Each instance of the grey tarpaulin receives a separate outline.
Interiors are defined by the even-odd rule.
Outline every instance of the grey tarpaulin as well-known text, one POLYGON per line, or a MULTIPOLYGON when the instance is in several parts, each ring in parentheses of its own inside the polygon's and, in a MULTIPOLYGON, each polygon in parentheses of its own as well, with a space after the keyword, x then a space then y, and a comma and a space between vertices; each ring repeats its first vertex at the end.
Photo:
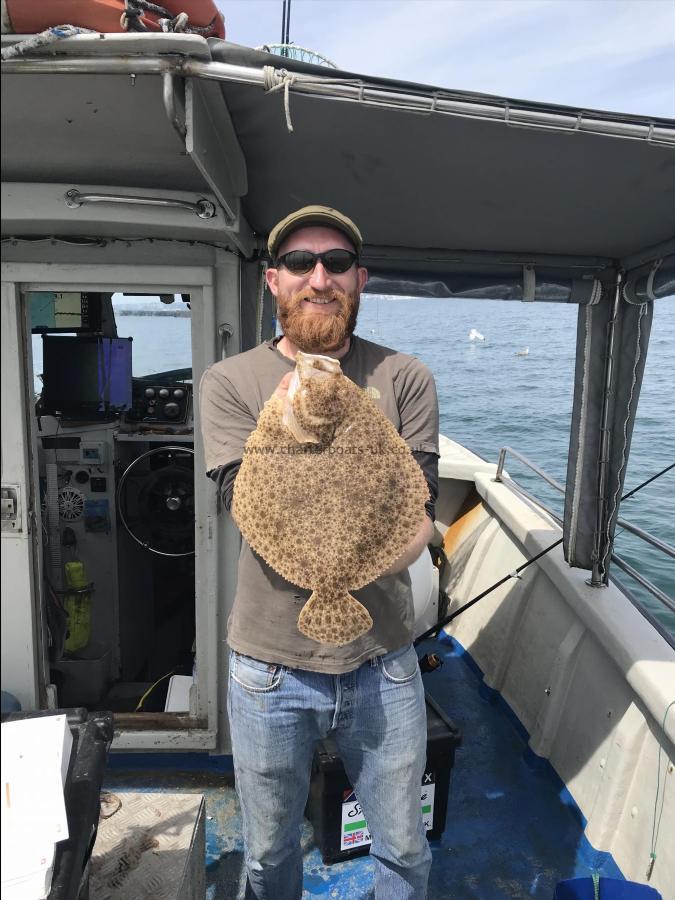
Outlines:
POLYGON ((257 262, 241 261, 240 309, 241 351, 248 350, 269 339, 275 335, 276 325, 276 300, 267 287, 265 275, 265 268, 257 262), (249 301, 253 295, 256 299, 254 304, 249 301))
POLYGON ((373 273, 371 268, 366 289, 367 293, 401 296, 444 298, 470 298, 515 300, 524 301, 531 300, 551 302, 574 303, 583 305, 597 301, 601 290, 601 283, 595 278, 581 279, 564 278, 541 275, 532 268, 532 296, 527 296, 525 279, 522 274, 515 276, 500 274, 492 276, 417 274, 409 271, 404 273, 373 273))
POLYGON ((648 264, 637 268, 630 273, 624 286, 624 297, 629 303, 639 304, 649 300, 675 295, 675 254, 671 254, 648 264))
POLYGON ((571 566, 595 570, 601 580, 605 581, 625 476, 626 468, 646 357, 653 312, 653 301, 638 305, 627 302, 621 293, 614 319, 615 293, 611 287, 605 291, 599 303, 579 307, 574 398, 568 462, 564 523, 564 555, 571 566), (603 456, 603 409, 608 402, 606 439, 603 456), (613 350, 608 364, 608 346, 612 320, 614 333, 613 350), (606 376, 609 364, 611 375, 606 396, 606 376))
MULTIPOLYGON (((427 272, 466 272, 463 255, 476 250, 503 258, 510 253, 539 267, 544 254, 567 255, 567 278, 590 272, 600 259, 616 261, 673 238, 675 230, 675 151, 672 143, 657 146, 652 139, 630 140, 574 129, 516 128, 509 119, 488 121, 477 115, 445 115, 431 110, 434 98, 472 103, 476 111, 488 107, 569 115, 574 123, 584 119, 590 111, 469 93, 327 69, 222 42, 209 42, 213 60, 257 68, 267 65, 320 79, 339 80, 390 96, 392 106, 357 100, 348 101, 289 90, 293 132, 288 132, 282 93, 267 93, 258 85, 222 81, 221 88, 249 168, 248 192, 242 199, 243 210, 254 231, 264 236, 290 210, 314 202, 338 207, 357 222, 364 238, 369 269, 379 256, 379 271, 412 269, 410 249, 425 251, 427 272), (412 112, 393 104, 412 95, 429 98, 429 110, 412 112), (390 248, 389 261, 379 251, 390 248), (444 253, 455 259, 439 260, 444 253)), ((595 111, 591 115, 610 130, 621 120, 672 134, 674 121, 595 111)))

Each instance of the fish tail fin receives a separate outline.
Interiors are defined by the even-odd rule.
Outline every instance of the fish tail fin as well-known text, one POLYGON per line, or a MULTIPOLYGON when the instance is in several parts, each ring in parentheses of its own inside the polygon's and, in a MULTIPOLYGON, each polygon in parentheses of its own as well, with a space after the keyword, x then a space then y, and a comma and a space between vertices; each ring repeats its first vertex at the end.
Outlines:
POLYGON ((341 646, 349 643, 369 631, 373 624, 371 616, 363 605, 345 590, 326 591, 320 589, 313 592, 301 611, 298 621, 298 628, 301 633, 322 644, 341 646))

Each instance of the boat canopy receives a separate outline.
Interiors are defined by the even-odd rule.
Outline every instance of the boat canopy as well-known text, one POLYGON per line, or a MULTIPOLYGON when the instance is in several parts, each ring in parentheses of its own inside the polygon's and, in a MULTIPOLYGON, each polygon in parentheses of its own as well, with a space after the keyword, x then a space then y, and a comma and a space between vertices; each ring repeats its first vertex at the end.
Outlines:
POLYGON ((94 218, 64 208, 62 188, 128 194, 174 192, 174 199, 214 202, 215 214, 171 227, 170 237, 227 245, 249 260, 264 255, 265 238, 272 226, 293 209, 314 202, 336 207, 357 221, 365 240, 363 260, 372 274, 368 289, 379 294, 559 301, 579 304, 577 363, 565 515, 565 550, 570 564, 594 569, 594 581, 605 581, 647 347, 654 299, 675 295, 675 120, 581 109, 445 89, 329 69, 216 40, 183 35, 79 35, 35 49, 22 36, 3 37, 3 235, 168 237, 162 224, 149 235, 144 221, 94 218), (35 198, 53 184, 46 213, 36 217, 35 198))
MULTIPOLYGON (((382 292, 384 278, 417 295, 416 284, 435 296, 500 294, 500 288, 477 274, 512 271, 517 265, 552 257, 545 268, 555 271, 555 258, 568 257, 560 267, 579 280, 603 265, 661 258, 675 235, 675 121, 649 119, 532 103, 326 70, 293 60, 283 60, 289 84, 288 116, 282 101, 285 88, 279 60, 246 48, 212 42, 213 59, 258 70, 272 65, 277 74, 261 84, 224 82, 222 89, 243 149, 256 174, 244 202, 248 222, 263 235, 289 211, 289 196, 298 205, 317 201, 343 210, 357 221, 365 239, 368 265, 376 276, 372 289, 382 292), (277 96, 264 90, 270 81, 277 96)), ((542 299, 562 299, 553 285, 542 289, 542 299)), ((502 284, 501 294, 518 296, 514 288, 502 284)), ((578 300, 588 300, 592 292, 580 290, 578 300)))
MULTIPOLYGON (((365 240, 365 258, 376 279, 426 285, 430 294, 485 296, 486 279, 473 276, 512 273, 530 263, 568 278, 585 279, 617 265, 630 271, 675 252, 675 120, 594 111, 451 90, 333 70, 214 39, 207 42, 195 35, 137 35, 75 36, 3 62, 5 102, 2 155, 4 181, 48 181, 205 191, 211 186, 165 115, 160 75, 199 80, 203 109, 184 111, 176 82, 175 120, 193 119, 191 113, 210 118, 222 155, 212 164, 254 233, 264 239, 271 227, 294 207, 316 201, 342 209, 358 223, 365 240), (47 76, 23 80, 20 92, 12 75, 30 72, 47 76), (61 72, 58 90, 49 75, 61 72)), ((658 295, 665 290, 664 274, 657 272, 649 288, 658 295)), ((3 36, 4 53, 12 41, 21 41, 21 36, 3 36)), ((519 295, 504 279, 504 296, 519 295)), ((561 299, 553 288, 540 299, 561 299)), ((585 302, 591 294, 582 291, 574 300, 585 302)), ((636 289, 646 296, 646 283, 636 289)))

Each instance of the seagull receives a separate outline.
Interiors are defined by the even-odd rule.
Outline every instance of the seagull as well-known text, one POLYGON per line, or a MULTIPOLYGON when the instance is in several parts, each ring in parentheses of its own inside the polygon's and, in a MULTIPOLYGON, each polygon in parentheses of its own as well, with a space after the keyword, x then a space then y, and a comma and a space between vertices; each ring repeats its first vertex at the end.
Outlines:
POLYGON ((485 336, 474 328, 473 327, 469 333, 469 340, 472 341, 478 340, 479 341, 485 341, 485 336))
POLYGON ((524 357, 528 355, 529 355, 529 347, 525 347, 517 352, 516 356, 520 357, 524 357))

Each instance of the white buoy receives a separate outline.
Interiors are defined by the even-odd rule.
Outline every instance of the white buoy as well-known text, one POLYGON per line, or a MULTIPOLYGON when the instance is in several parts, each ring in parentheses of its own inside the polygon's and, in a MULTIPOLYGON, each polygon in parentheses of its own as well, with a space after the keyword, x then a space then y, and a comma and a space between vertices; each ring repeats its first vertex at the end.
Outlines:
POLYGON ((469 341, 485 341, 485 336, 474 328, 472 328, 469 333, 469 341))

